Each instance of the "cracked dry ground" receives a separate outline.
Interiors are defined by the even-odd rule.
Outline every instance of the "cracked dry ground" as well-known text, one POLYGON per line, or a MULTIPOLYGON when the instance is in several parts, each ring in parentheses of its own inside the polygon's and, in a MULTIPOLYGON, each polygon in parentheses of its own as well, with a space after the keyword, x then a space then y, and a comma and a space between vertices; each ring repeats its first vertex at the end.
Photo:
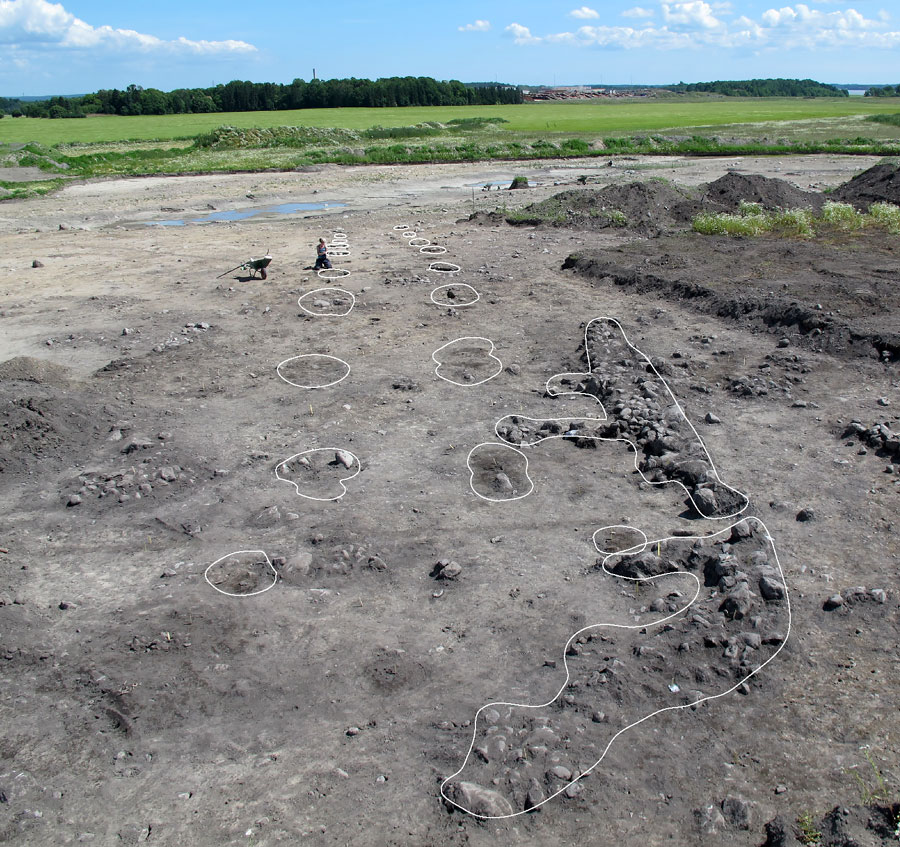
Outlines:
MULTIPOLYGON (((0 839, 13 843, 520 845, 789 844, 796 819, 806 814, 830 843, 889 843, 887 804, 897 787, 897 472, 890 473, 897 429, 897 362, 864 344, 874 325, 896 325, 897 305, 883 284, 898 269, 895 238, 841 243, 729 242, 690 235, 523 228, 466 220, 475 166, 429 169, 358 171, 112 182, 3 208, 0 319, 0 507, 4 516, 0 558, 0 839), (684 462, 647 452, 645 474, 675 474, 688 488, 646 482, 624 444, 554 438, 527 452, 535 491, 519 501, 489 503, 471 490, 467 454, 509 416, 585 420, 597 401, 546 392, 549 377, 583 370, 584 323, 603 314, 618 319, 632 343, 652 359, 705 443, 723 482, 748 496, 746 532, 696 545, 689 537, 707 525, 685 492, 712 490, 688 439, 684 462), (592 629, 568 647, 573 682, 543 716, 488 714, 472 781, 519 809, 567 784, 596 759, 616 725, 738 680, 780 645, 785 607, 756 518, 763 520, 778 550, 793 614, 793 631, 776 659, 727 697, 656 716, 616 739, 600 766, 537 811, 504 821, 482 822, 441 802, 440 783, 463 765, 479 707, 493 701, 544 703, 564 682, 564 650, 572 633, 597 621, 637 624, 675 613, 669 624, 618 633, 592 629), (349 203, 335 215, 180 228, 104 227, 178 203, 224 207, 250 189, 267 202, 304 200, 315 188, 349 203), (203 577, 209 564, 240 550, 265 552, 279 574, 273 589, 242 600, 215 592, 203 577), (631 582, 607 574, 591 541, 595 529, 624 524, 670 542, 639 556, 609 560, 608 570, 641 578, 678 567, 701 580, 699 604, 678 615, 695 590, 688 575, 631 582), (731 298, 786 299, 836 315, 852 343, 829 343, 797 326, 719 307, 731 298), (344 477, 336 451, 360 458, 340 500, 311 501, 274 475, 278 463, 318 447, 334 453, 316 472, 316 487, 344 477), (288 358, 313 353, 346 361, 351 373, 334 386, 311 391, 287 384, 274 369, 288 358), (475 360, 450 362, 455 384, 435 376, 434 351, 461 337, 489 338, 504 369, 486 383, 475 360), (312 245, 339 226, 347 233, 349 278, 328 284, 308 270, 312 245), (404 222, 463 268, 449 280, 392 228, 404 222), (215 277, 238 260, 267 250, 274 256, 267 281, 215 277), (331 284, 354 293, 357 304, 343 317, 347 298, 302 310, 298 297, 331 284), (452 280, 472 305, 435 305, 429 293, 452 280), (688 279, 717 289, 716 308, 707 310, 678 283, 688 279)), ((605 400, 617 432, 651 439, 653 399, 629 376, 643 408, 605 400)), ((795 182, 848 179, 859 165, 811 159, 790 164, 795 182)), ((213 577, 241 592, 265 584, 259 557, 213 577)), ((685 167, 695 185, 735 166, 734 159, 685 167)), ((342 368, 295 381, 338 378, 342 368)))

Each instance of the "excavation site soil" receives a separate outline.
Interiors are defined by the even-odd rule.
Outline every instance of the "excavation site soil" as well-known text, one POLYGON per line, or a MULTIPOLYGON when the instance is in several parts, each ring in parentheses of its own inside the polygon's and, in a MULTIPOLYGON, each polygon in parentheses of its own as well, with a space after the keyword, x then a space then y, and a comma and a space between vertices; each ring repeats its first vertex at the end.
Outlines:
POLYGON ((755 202, 767 208, 821 208, 825 200, 900 202, 897 171, 869 157, 608 159, 406 167, 316 167, 301 172, 112 180, 73 184, 49 198, 0 203, 0 841, 13 844, 372 845, 883 845, 897 842, 899 762, 898 499, 900 495, 900 237, 881 230, 737 238, 693 233, 692 216, 755 202), (332 267, 314 271, 318 238, 327 241, 332 267), (265 277, 243 265, 270 255, 265 277), (504 190, 519 175, 529 188, 504 190))

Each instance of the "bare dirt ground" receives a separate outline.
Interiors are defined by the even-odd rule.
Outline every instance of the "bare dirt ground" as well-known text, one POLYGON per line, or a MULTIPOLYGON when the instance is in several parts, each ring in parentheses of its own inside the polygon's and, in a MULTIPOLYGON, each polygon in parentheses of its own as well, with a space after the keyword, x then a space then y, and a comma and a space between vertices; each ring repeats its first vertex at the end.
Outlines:
POLYGON ((731 241, 679 232, 513 226, 470 213, 659 176, 693 188, 731 172, 777 178, 804 191, 836 187, 875 162, 853 156, 787 159, 632 160, 311 170, 304 173, 109 180, 71 186, 53 197, 0 205, 0 841, 18 844, 564 845, 795 844, 799 816, 830 845, 894 843, 898 771, 898 352, 898 238, 731 241), (605 525, 633 525, 659 544, 638 555, 611 556, 603 569, 591 535, 605 525), (345 231, 350 253, 333 261, 350 274, 328 282, 310 270, 316 239, 345 231), (266 281, 221 272, 267 250, 274 257, 266 281), (568 436, 538 444, 525 419, 564 418, 568 436), (179 226, 147 225, 235 210, 262 212, 244 220, 179 226), (592 396, 551 396, 545 381, 565 371, 583 374, 559 384, 592 396), (611 316, 652 367, 605 321, 584 347, 587 321, 611 316), (345 204, 286 216, 265 210, 282 203, 345 204), (429 257, 408 244, 402 225, 448 252, 429 257), (529 191, 482 191, 526 174, 529 191), (545 704, 543 709, 479 708, 492 701, 545 704), (593 767, 619 728, 673 706, 621 735, 593 767), (436 259, 460 265, 453 275, 428 270, 436 259), (495 821, 466 815, 459 806, 490 816, 536 810, 495 821), (726 485, 750 499, 747 504, 726 499, 726 485))

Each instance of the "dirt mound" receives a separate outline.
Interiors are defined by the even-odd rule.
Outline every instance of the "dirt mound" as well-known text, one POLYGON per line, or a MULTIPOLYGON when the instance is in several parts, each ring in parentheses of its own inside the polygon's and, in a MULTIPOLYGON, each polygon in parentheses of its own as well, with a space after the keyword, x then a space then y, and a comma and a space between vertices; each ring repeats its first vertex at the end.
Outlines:
POLYGON ((736 212, 742 201, 757 203, 768 209, 810 208, 818 212, 825 199, 820 193, 804 191, 784 180, 760 176, 730 173, 695 190, 677 186, 660 179, 605 186, 601 189, 585 191, 572 190, 559 193, 543 201, 532 204, 506 217, 507 222, 513 224, 541 224, 588 229, 620 228, 648 236, 654 236, 689 228, 694 217, 701 212, 736 212))
POLYGON ((0 476, 35 470, 40 466, 43 470, 56 461, 73 463, 97 434, 97 416, 90 401, 61 395, 35 387, 34 392, 26 396, 10 390, 0 391, 0 476))
POLYGON ((651 180, 620 185, 611 185, 599 190, 585 191, 573 190, 562 192, 544 201, 529 205, 516 214, 507 217, 508 222, 514 224, 535 224, 546 223, 556 226, 577 227, 589 229, 622 228, 648 235, 656 235, 665 230, 680 229, 690 225, 691 219, 704 208, 700 200, 686 189, 682 189, 662 180, 651 180))
POLYGON ((68 368, 46 361, 26 356, 19 356, 0 363, 0 382, 23 381, 31 382, 43 385, 64 386, 71 384, 72 374, 68 368))
MULTIPOLYGON (((804 191, 781 179, 764 177, 759 175, 745 175, 731 172, 704 186, 702 190, 703 201, 707 206, 714 205, 728 212, 737 211, 741 201, 757 203, 767 209, 812 208, 818 210, 824 202, 821 194, 804 191)), ((721 209, 708 209, 715 212, 721 209)))
POLYGON ((867 209, 870 204, 878 202, 887 202, 900 205, 900 166, 883 163, 872 167, 840 186, 831 194, 832 198, 851 203, 861 209, 867 209))

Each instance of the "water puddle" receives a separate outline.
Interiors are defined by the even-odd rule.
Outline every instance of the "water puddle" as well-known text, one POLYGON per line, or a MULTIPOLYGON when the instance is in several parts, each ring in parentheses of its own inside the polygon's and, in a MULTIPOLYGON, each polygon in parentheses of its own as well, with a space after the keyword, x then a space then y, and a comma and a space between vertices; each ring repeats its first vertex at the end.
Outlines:
POLYGON ((315 203, 287 203, 262 207, 253 207, 240 210, 234 210, 214 211, 206 215, 188 218, 147 221, 142 223, 149 226, 183 226, 189 224, 199 224, 221 222, 240 221, 262 215, 287 215, 299 212, 344 208, 348 204, 335 202, 317 202, 315 203))

